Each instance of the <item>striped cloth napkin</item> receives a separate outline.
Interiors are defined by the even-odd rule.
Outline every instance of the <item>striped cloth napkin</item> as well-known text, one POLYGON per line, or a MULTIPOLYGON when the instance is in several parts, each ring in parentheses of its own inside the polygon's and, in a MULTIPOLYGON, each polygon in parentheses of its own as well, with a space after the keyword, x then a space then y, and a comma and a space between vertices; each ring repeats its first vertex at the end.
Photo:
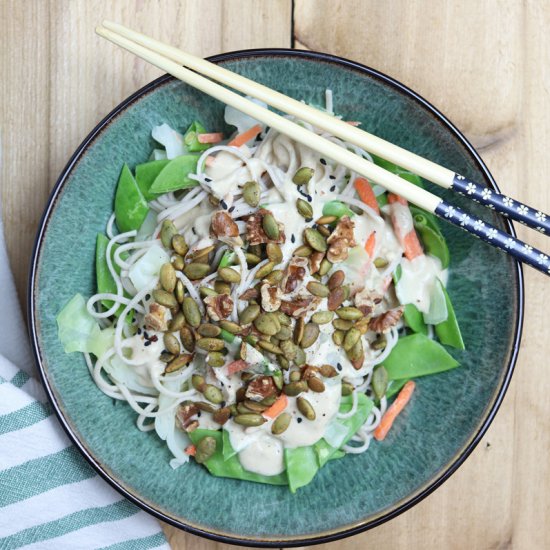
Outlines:
POLYGON ((0 323, 0 550, 20 548, 43 550, 81 550, 105 548, 120 550, 170 549, 159 525, 153 517, 140 510, 124 498, 99 477, 70 442, 53 414, 41 385, 33 375, 33 363, 6 253, 0 216, 0 309, 4 321, 0 323))

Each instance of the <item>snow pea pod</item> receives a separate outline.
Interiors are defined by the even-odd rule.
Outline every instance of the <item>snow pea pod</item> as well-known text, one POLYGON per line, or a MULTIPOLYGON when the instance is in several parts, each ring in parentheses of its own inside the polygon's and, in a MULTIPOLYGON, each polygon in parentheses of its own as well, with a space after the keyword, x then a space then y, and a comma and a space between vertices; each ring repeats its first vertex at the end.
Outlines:
POLYGON ((156 160, 137 165, 135 169, 135 176, 136 182, 142 193, 146 201, 154 200, 158 195, 158 193, 152 193, 150 189, 154 181, 166 165, 170 163, 170 160, 166 159, 156 160))
POLYGON ((204 151, 212 146, 211 144, 207 143, 200 143, 198 140, 198 134, 206 133, 206 130, 202 124, 198 121, 194 121, 189 127, 186 132, 184 136, 184 142, 187 149, 191 152, 200 152, 204 151))
MULTIPOLYGON (((288 485, 286 472, 273 476, 266 476, 250 472, 244 469, 240 463, 238 456, 234 454, 224 461, 224 456, 223 447, 224 443, 230 445, 229 438, 224 442, 221 431, 208 430, 199 428, 188 434, 193 444, 196 445, 205 437, 210 436, 216 440, 216 449, 214 453, 204 464, 212 475, 220 477, 225 477, 275 485, 288 485)), ((231 450, 227 449, 227 455, 231 455, 231 450)))
POLYGON ((230 266, 233 262, 236 256, 235 252, 231 250, 226 250, 223 255, 221 259, 219 264, 218 269, 230 266))
POLYGON ((413 334, 399 339, 397 343, 384 363, 386 369, 390 380, 400 380, 408 378, 413 378, 443 372, 459 366, 458 362, 444 349, 442 345, 422 334, 413 334))
POLYGON ((339 218, 346 215, 352 218, 355 214, 348 206, 343 203, 339 201, 330 201, 324 204, 322 212, 323 216, 335 216, 339 218))
POLYGON ((147 203, 134 178, 128 166, 124 163, 118 182, 115 198, 115 216, 117 226, 121 232, 125 232, 133 230, 138 230, 143 222, 149 210, 147 203))
POLYGON ((407 379, 394 380, 390 381, 388 385, 388 387, 386 391, 386 398, 390 398, 397 394, 402 388, 410 379, 406 378, 407 379))
POLYGON ((196 172, 199 155, 182 155, 173 159, 163 168, 155 179, 150 188, 150 193, 160 194, 187 188, 195 187, 199 183, 188 177, 190 173, 196 172))
POLYGON ((417 208, 411 207, 411 212, 413 215, 413 220, 414 226, 420 237, 427 253, 438 258, 441 262, 443 270, 447 268, 450 262, 450 253, 445 239, 435 221, 430 219, 430 215, 426 212, 417 208))
POLYGON ((435 331, 437 336, 441 343, 460 349, 465 349, 464 343, 455 313, 449 296, 444 286, 438 281, 442 288, 445 298, 448 314, 447 319, 441 323, 435 325, 435 331))

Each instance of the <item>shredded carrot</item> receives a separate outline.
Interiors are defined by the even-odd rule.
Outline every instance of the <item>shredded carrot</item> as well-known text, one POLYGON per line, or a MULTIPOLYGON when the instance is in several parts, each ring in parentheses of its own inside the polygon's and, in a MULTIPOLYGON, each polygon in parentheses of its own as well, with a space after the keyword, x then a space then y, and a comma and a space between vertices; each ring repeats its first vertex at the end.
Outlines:
MULTIPOLYGON (((392 214, 392 221, 394 226, 394 230, 400 241, 404 249, 404 254, 407 259, 412 260, 417 257, 423 255, 424 251, 414 228, 405 235, 401 235, 401 228, 392 214)), ((395 194, 389 193, 388 196, 388 201, 391 205, 397 203, 405 206, 409 206, 407 200, 400 196, 395 194)), ((412 220, 412 214, 408 213, 411 217, 412 220)))
POLYGON ((207 167, 211 167, 215 162, 215 157, 211 155, 210 155, 206 157, 205 162, 205 166, 207 167))
POLYGON ((359 121, 344 121, 349 125, 354 126, 356 127, 361 125, 361 122, 359 121))
POLYGON ((184 451, 185 453, 186 454, 190 456, 195 456, 196 454, 196 446, 192 444, 188 446, 187 446, 184 451))
POLYGON ((282 393, 274 403, 267 409, 263 413, 264 417, 274 418, 278 416, 288 405, 288 399, 286 394, 282 393))
POLYGON ((383 416, 378 426, 374 432, 374 438, 381 442, 384 439, 391 428, 396 418, 404 408, 410 399, 415 389, 415 382, 411 380, 405 384, 392 404, 387 410, 383 416))
POLYGON ((357 177, 354 183, 355 188, 362 202, 371 208, 378 214, 380 213, 378 203, 375 195, 370 185, 368 180, 365 178, 357 177))
POLYGON ((240 359, 232 362, 227 365, 227 371, 229 376, 246 369, 248 365, 245 360, 240 359))
POLYGON ((206 144, 217 143, 223 140, 223 134, 219 132, 215 132, 217 133, 201 133, 197 134, 197 139, 199 143, 206 144))
POLYGON ((368 254, 370 259, 373 259, 373 257, 376 241, 376 233, 377 232, 373 231, 368 238, 365 244, 364 248, 367 253, 368 254))
POLYGON ((249 141, 254 138, 261 133, 262 129, 261 125, 256 125, 251 128, 233 138, 227 145, 232 146, 239 147, 245 144, 249 141))

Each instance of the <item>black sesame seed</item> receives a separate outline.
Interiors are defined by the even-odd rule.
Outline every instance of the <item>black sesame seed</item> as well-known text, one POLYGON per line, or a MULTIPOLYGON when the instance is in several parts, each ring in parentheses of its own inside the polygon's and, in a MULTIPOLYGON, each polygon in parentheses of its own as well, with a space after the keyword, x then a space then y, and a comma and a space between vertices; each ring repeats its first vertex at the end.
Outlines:
POLYGON ((307 200, 308 202, 312 202, 312 200, 313 200, 311 195, 306 195, 307 200))
POLYGON ((226 401, 222 401, 220 404, 220 405, 222 408, 226 406, 226 401))
POLYGON ((336 189, 336 185, 333 185, 332 187, 331 185, 330 192, 334 192, 336 189))
POLYGON ((337 369, 338 371, 342 371, 343 368, 341 364, 339 363, 337 363, 337 369))
POLYGON ((201 417, 201 413, 200 409, 197 413, 197 417, 200 418, 201 417))
POLYGON ((142 331, 141 328, 138 328, 137 333, 139 335, 141 335, 142 331))
POLYGON ((293 234, 291 234, 291 242, 294 243, 295 243, 295 235, 293 234))
POLYGON ((233 207, 230 207, 228 211, 230 212, 228 213, 232 213, 235 209, 235 206, 231 206, 233 207))
POLYGON ((150 338, 147 332, 145 331, 144 330, 144 335, 145 339, 149 340, 150 338))
POLYGON ((150 300, 151 296, 149 293, 145 295, 145 299, 146 301, 150 300))
POLYGON ((222 199, 220 202, 220 205, 222 208, 227 210, 228 207, 226 201, 222 199))
POLYGON ((325 159, 323 157, 322 159, 321 157, 320 162, 322 165, 326 165, 327 163, 325 159))
POLYGON ((263 140, 263 136, 262 138, 261 134, 258 134, 255 139, 255 141, 260 142, 263 140))
POLYGON ((305 218, 305 221, 308 223, 312 221, 314 219, 310 217, 311 218, 305 218))
POLYGON ((144 342, 144 346, 146 347, 150 345, 151 345, 151 341, 149 340, 148 340, 144 342))
POLYGON ((331 175, 330 174, 329 179, 334 180, 337 178, 333 175, 331 175))
POLYGON ((196 235, 196 231, 194 227, 192 227, 192 232, 195 236, 196 235))
POLYGON ((301 423, 303 419, 299 417, 295 420, 297 420, 297 423, 301 423))
POLYGON ((209 183, 212 182, 212 179, 207 177, 205 177, 205 182, 209 183))

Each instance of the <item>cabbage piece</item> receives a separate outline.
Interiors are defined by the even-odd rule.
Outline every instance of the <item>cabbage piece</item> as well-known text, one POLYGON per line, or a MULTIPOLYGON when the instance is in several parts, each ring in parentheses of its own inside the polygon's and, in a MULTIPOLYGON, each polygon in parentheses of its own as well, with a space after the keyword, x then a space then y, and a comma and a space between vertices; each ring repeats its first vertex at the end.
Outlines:
POLYGON ((153 279, 159 275, 160 269, 163 264, 170 262, 170 258, 166 251, 157 245, 152 245, 145 254, 130 267, 129 272, 129 277, 132 283, 138 292, 150 285, 153 279))
POLYGON ((448 312, 445 293, 443 286, 437 278, 432 287, 430 294, 430 302, 429 311, 423 314, 424 323, 435 325, 444 322, 448 317, 448 312))
POLYGON ((166 160, 167 158, 167 154, 165 150, 159 149, 154 149, 151 154, 150 156, 150 160, 152 161, 161 160, 166 160))
MULTIPOLYGON (((228 105, 225 109, 224 120, 229 125, 236 126, 238 134, 240 134, 258 124, 264 126, 262 123, 248 115, 247 115, 228 105)), ((255 98, 247 96, 245 97, 263 108, 267 108, 267 104, 255 98)))
POLYGON ((184 144, 184 139, 182 135, 170 127, 167 123, 160 125, 153 128, 151 134, 153 139, 164 146, 166 150, 166 158, 172 159, 178 156, 186 154, 187 150, 184 144))
POLYGON ((57 315, 58 335, 66 353, 78 352, 91 353, 99 357, 108 349, 113 346, 114 335, 114 331, 110 329, 101 330, 97 322, 88 312, 86 306, 86 302, 82 295, 76 294, 57 315))
POLYGON ((323 437, 327 443, 331 446, 335 448, 339 448, 343 445, 349 431, 348 427, 341 423, 335 419, 328 425, 326 429, 323 437))

